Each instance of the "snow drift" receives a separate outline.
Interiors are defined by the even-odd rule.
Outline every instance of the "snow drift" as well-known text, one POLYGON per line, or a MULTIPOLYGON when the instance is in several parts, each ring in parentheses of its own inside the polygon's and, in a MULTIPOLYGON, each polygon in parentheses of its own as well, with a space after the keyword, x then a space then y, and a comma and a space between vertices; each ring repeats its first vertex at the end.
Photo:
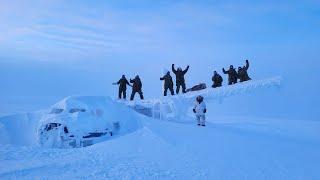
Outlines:
POLYGON ((121 135, 135 131, 140 127, 139 120, 139 115, 122 105, 106 97, 84 96, 80 97, 74 96, 76 97, 68 97, 54 105, 48 110, 31 114, 26 114, 4 117, 0 119, 0 132, 2 137, 0 141, 1 144, 33 145, 39 145, 47 147, 64 148, 86 146, 85 141, 82 141, 83 137, 91 141, 88 145, 110 139, 110 137, 105 135, 121 135), (71 141, 74 145, 69 145, 71 141))
POLYGON ((258 89, 279 87, 281 82, 280 76, 273 78, 246 82, 214 89, 210 88, 196 92, 192 92, 185 94, 141 101, 114 101, 107 97, 87 96, 74 96, 68 97, 57 103, 47 110, 31 113, 9 116, 0 118, 0 136, 1 134, 0 144, 11 144, 31 146, 35 145, 39 145, 47 147, 66 148, 73 147, 81 147, 94 144, 112 138, 108 135, 123 135, 134 131, 138 129, 142 126, 140 122, 141 117, 138 113, 156 119, 184 123, 188 123, 193 121, 193 115, 191 110, 196 96, 201 95, 204 97, 206 102, 211 101, 220 101, 224 98, 239 94, 248 93, 258 89), (85 139, 91 140, 88 142, 83 140, 85 139))

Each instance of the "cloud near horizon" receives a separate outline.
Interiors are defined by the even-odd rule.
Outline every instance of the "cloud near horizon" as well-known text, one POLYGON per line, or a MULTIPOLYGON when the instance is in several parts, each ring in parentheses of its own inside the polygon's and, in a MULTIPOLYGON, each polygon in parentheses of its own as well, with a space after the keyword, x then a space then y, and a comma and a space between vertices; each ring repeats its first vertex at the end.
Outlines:
MULTIPOLYGON (((79 2, 69 1, 42 1, 34 0, 29 2, 9 1, 1 1, 1 21, 4 22, 0 26, 1 33, 0 38, 1 43, 0 47, 7 56, 15 56, 4 52, 12 49, 18 56, 30 59, 41 59, 49 61, 53 60, 57 61, 58 57, 77 59, 87 58, 91 56, 99 56, 102 58, 111 54, 124 53, 149 52, 183 51, 185 45, 185 41, 189 41, 190 35, 194 37, 195 41, 204 37, 196 35, 197 31, 202 31, 206 34, 210 31, 209 35, 218 36, 211 30, 222 28, 233 28, 233 14, 237 11, 237 7, 249 11, 253 8, 249 6, 243 7, 237 4, 224 3, 210 4, 209 6, 192 2, 163 3, 158 6, 149 6, 149 3, 140 2, 141 7, 137 8, 123 8, 125 3, 104 3, 97 1, 88 2, 84 1, 79 2), (234 13, 228 15, 227 11, 234 13)), ((273 9, 264 7, 265 11, 273 9)), ((254 5, 256 10, 258 5, 254 5)))

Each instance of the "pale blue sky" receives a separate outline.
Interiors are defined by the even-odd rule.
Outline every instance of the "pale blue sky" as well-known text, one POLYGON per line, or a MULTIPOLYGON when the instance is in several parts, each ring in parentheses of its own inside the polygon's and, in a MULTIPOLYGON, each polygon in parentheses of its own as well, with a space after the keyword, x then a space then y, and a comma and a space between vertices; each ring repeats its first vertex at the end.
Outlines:
MULTIPOLYGON (((319 58, 320 26, 320 2, 315 0, 299 1, 266 1, 172 1, 168 0, 158 1, 113 1, 37 0, 22 1, 12 0, 1 0, 0 5, 0 77, 1 85, 0 110, 2 114, 45 107, 66 96, 78 94, 85 95, 104 95, 115 96, 117 88, 109 85, 124 73, 131 77, 139 73, 143 79, 146 97, 157 97, 161 95, 161 83, 158 79, 164 67, 170 68, 171 62, 181 66, 192 65, 186 80, 190 86, 199 82, 210 82, 210 77, 213 71, 234 64, 235 66, 242 65, 247 57, 252 63, 250 73, 255 80, 276 75, 284 76, 284 85, 274 109, 275 115, 284 115, 278 108, 291 105, 303 110, 294 112, 292 116, 298 118, 307 114, 311 118, 316 118, 315 110, 320 106, 314 100, 319 100, 318 69, 320 62, 319 58), (305 87, 310 87, 307 94, 300 95, 305 92, 305 87)), ((262 97, 251 99, 248 103, 255 107, 261 101, 262 97)), ((267 104, 272 104, 269 95, 267 104)))

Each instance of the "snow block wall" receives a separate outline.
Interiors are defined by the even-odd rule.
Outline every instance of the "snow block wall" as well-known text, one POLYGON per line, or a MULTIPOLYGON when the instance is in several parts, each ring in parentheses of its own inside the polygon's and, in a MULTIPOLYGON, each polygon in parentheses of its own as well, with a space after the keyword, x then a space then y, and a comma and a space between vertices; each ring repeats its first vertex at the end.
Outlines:
POLYGON ((192 109, 195 102, 196 97, 200 95, 203 96, 206 102, 221 102, 225 98, 232 96, 249 93, 256 90, 260 89, 273 88, 280 88, 282 77, 274 77, 268 79, 258 80, 254 80, 236 84, 235 85, 225 86, 218 88, 208 88, 200 91, 190 92, 184 94, 172 96, 164 97, 158 99, 154 99, 142 101, 126 102, 125 101, 126 105, 130 107, 136 111, 147 116, 157 119, 182 123, 192 122, 194 118, 193 116, 192 109))

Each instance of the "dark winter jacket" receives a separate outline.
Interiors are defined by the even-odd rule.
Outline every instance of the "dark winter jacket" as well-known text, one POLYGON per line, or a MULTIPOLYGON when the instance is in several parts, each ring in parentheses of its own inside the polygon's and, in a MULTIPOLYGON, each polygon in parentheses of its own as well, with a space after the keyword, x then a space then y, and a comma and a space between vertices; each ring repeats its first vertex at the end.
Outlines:
POLYGON ((126 89, 128 84, 129 85, 130 85, 127 79, 123 77, 124 78, 122 78, 116 83, 118 84, 120 89, 126 89))
POLYGON ((176 83, 179 84, 183 84, 185 83, 185 79, 184 76, 187 72, 189 68, 189 67, 188 65, 186 69, 182 71, 181 69, 179 70, 180 69, 176 70, 174 67, 174 63, 172 66, 172 70, 173 72, 176 76, 176 83))
POLYGON ((133 83, 133 87, 132 85, 133 91, 139 92, 137 91, 141 91, 142 87, 142 85, 141 81, 139 77, 136 77, 136 78, 132 80, 133 79, 130 79, 130 83, 133 83))
POLYGON ((164 80, 164 86, 167 87, 172 87, 173 85, 173 81, 171 76, 170 73, 168 73, 161 78, 160 79, 160 80, 164 80))
POLYGON ((223 79, 221 76, 222 75, 216 74, 212 77, 213 84, 214 82, 213 87, 218 87, 222 85, 223 79))
POLYGON ((231 82, 237 82, 238 75, 235 69, 234 68, 230 68, 227 72, 224 68, 223 71, 223 73, 225 74, 229 74, 228 75, 229 84, 231 82))
POLYGON ((249 67, 249 63, 250 62, 246 61, 246 64, 243 68, 239 69, 238 73, 238 77, 240 81, 241 82, 242 82, 246 81, 251 80, 251 79, 248 74, 247 71, 249 67))

